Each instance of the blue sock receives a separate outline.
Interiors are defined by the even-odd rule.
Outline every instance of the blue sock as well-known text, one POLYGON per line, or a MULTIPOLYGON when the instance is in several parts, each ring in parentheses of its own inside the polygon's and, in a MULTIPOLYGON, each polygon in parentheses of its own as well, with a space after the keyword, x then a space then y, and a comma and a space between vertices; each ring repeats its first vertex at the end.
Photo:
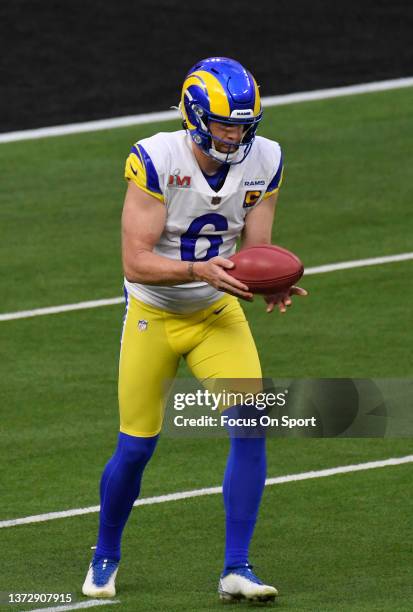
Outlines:
POLYGON ((142 476, 145 467, 152 455, 158 440, 158 436, 148 438, 131 436, 123 433, 119 433, 118 444, 116 451, 105 467, 100 484, 100 494, 101 504, 98 539, 97 546, 94 558, 104 557, 115 560, 120 560, 121 553, 120 548, 122 533, 134 503, 139 494, 142 476))
POLYGON ((252 537, 265 484, 266 472, 266 462, 265 437, 251 438, 232 438, 230 440, 231 445, 224 478, 223 489, 224 503, 226 514, 226 530, 225 569, 232 567, 248 565, 248 555, 250 542, 252 537))

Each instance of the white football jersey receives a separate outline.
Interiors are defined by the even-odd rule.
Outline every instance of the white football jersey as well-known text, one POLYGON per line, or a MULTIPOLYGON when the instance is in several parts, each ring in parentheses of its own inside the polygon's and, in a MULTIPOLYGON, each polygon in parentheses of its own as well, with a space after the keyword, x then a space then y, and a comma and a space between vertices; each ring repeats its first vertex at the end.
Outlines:
MULTIPOLYGON (((281 150, 278 143, 262 137, 256 137, 249 154, 242 163, 231 166, 223 184, 217 192, 213 190, 202 172, 192 151, 192 140, 184 130, 168 133, 160 133, 136 143, 132 148, 125 167, 125 177, 135 182, 137 186, 164 203, 167 209, 165 228, 154 250, 157 254, 176 260, 191 261, 204 261, 219 255, 227 258, 235 252, 237 239, 240 235, 244 226, 246 215, 264 199, 276 192, 281 184, 283 167, 281 150)), ((131 283, 125 279, 125 287, 129 293, 144 302, 171 312, 186 313, 206 308, 224 294, 204 282, 193 282, 171 286, 160 286, 131 283)))

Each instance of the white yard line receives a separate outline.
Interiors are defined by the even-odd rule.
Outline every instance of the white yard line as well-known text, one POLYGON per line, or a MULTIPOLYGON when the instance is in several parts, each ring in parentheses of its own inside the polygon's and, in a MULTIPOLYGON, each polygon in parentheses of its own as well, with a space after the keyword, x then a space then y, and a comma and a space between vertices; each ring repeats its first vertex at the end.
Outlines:
MULTIPOLYGON (((266 486, 270 486, 293 482, 361 471, 385 467, 401 465, 413 462, 413 455, 409 455, 402 457, 385 459, 357 464, 340 466, 336 467, 270 478, 266 479, 266 486)), ((0 521, 0 528, 13 527, 21 525, 30 524, 64 518, 99 512, 99 506, 92 506, 92 507, 72 509, 59 512, 54 512, 7 520, 0 521)), ((139 499, 135 502, 134 506, 152 505, 174 501, 218 494, 222 493, 222 486, 205 488, 179 492, 163 495, 139 499)))
POLYGON ((312 267, 306 269, 304 275, 306 276, 342 270, 351 269, 362 267, 386 264, 389 263, 393 263, 405 261, 413 259, 413 252, 405 253, 387 256, 383 256, 335 263, 312 267))
POLYGON ((99 599, 93 599, 87 601, 59 606, 55 607, 37 608, 27 612, 64 612, 70 610, 82 609, 86 608, 90 608, 98 606, 117 604, 121 603, 120 600, 106 599, 105 600, 99 599))
MULTIPOLYGON (((17 131, 0 134, 0 143, 6 143, 25 140, 30 140, 48 137, 97 131, 150 123, 167 121, 180 118, 177 110, 165 111, 148 113, 77 123, 26 130, 17 131)), ((262 98, 263 107, 281 106, 296 103, 368 93, 404 88, 413 86, 413 77, 405 77, 396 79, 325 89, 266 97, 262 98)))
POLYGON ((117 297, 115 298, 105 299, 88 301, 70 304, 40 308, 31 310, 19 311, 11 313, 0 314, 0 321, 12 320, 59 313, 77 310, 89 309, 94 308, 124 303, 124 297, 117 297))
MULTIPOLYGON (((78 310, 88 309, 124 303, 124 297, 116 297, 114 298, 89 301, 34 309, 0 314, 0 321, 6 321, 60 313, 78 310)), ((393 255, 341 262, 307 268, 305 271, 305 276, 361 267, 379 265, 404 261, 413 260, 413 252, 393 255)))

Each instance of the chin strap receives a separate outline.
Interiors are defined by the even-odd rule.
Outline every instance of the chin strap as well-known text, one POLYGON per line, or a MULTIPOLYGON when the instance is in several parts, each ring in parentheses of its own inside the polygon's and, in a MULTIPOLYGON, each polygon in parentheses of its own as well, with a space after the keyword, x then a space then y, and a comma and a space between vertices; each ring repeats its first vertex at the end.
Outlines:
POLYGON ((210 156, 217 160, 223 163, 230 162, 232 162, 238 157, 239 153, 239 149, 231 153, 227 153, 221 152, 216 149, 213 141, 212 141, 210 150, 209 151, 210 156))

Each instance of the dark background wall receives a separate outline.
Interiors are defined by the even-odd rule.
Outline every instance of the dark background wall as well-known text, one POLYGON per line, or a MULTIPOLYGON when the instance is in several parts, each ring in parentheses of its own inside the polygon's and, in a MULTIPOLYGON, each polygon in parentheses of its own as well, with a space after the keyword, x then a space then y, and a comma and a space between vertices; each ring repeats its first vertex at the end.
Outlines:
POLYGON ((177 102, 183 76, 196 60, 211 55, 225 55, 239 59, 256 75, 263 95, 269 95, 413 75, 413 2, 406 0, 211 0, 205 2, 189 2, 169 0, 9 0, 0 4, 0 132, 165 109, 177 102))

